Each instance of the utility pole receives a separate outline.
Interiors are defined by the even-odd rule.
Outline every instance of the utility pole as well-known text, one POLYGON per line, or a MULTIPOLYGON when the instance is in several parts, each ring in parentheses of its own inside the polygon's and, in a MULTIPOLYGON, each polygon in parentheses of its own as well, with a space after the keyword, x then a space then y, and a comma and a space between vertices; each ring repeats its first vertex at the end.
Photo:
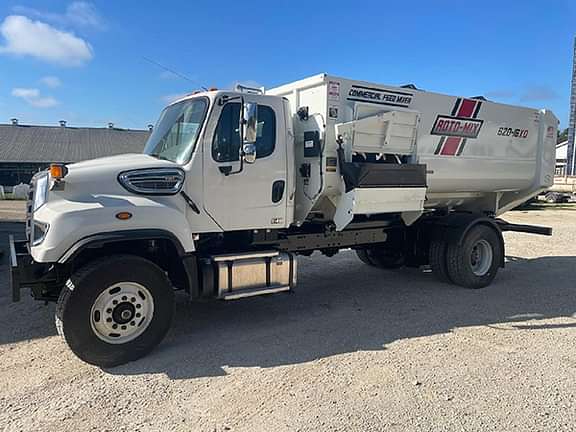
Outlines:
POLYGON ((571 85, 570 110, 569 131, 568 138, 567 153, 566 174, 572 176, 576 176, 576 150, 575 141, 576 119, 576 37, 574 41, 572 77, 571 85))

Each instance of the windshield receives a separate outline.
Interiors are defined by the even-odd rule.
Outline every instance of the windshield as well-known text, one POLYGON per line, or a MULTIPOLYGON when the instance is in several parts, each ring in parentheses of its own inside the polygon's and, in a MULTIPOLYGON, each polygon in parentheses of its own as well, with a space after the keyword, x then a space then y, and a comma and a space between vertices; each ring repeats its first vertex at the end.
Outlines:
POLYGON ((188 161, 193 151, 203 122, 205 117, 209 101, 205 98, 197 98, 185 100, 167 107, 162 113, 144 149, 144 153, 158 158, 165 159, 181 164, 188 161))

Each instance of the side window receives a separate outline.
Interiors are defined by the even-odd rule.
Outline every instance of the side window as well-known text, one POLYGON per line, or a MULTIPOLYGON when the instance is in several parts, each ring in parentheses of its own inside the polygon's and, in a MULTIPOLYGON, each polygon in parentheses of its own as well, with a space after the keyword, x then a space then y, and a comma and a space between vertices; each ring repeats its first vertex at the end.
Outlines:
POLYGON ((258 113, 257 136, 256 144, 257 154, 257 158, 263 158, 272 154, 275 146, 276 132, 276 120, 274 110, 268 106, 258 105, 258 113))
POLYGON ((215 161, 220 162, 236 161, 239 159, 240 139, 240 134, 238 121, 240 112, 240 103, 227 103, 223 108, 215 131, 212 149, 212 156, 215 161))
MULTIPOLYGON (((240 103, 228 103, 223 107, 216 129, 212 149, 212 156, 215 161, 222 162, 238 161, 241 140, 238 122, 240 111, 240 103)), ((263 158, 272 154, 274 150, 276 134, 276 123, 275 114, 272 108, 262 105, 258 105, 258 112, 257 137, 256 143, 257 158, 263 158)))

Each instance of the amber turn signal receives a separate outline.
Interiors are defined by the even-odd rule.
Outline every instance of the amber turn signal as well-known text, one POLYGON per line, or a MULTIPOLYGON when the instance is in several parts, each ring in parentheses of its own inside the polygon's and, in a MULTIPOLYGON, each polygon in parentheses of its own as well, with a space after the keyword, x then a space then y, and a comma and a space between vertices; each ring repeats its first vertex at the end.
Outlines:
POLYGON ((65 177, 68 172, 68 170, 66 166, 62 164, 51 164, 50 167, 50 174, 53 179, 58 180, 59 180, 65 177))
POLYGON ((127 220, 131 218, 132 216, 132 214, 128 212, 120 212, 115 215, 115 217, 118 219, 123 220, 127 220))

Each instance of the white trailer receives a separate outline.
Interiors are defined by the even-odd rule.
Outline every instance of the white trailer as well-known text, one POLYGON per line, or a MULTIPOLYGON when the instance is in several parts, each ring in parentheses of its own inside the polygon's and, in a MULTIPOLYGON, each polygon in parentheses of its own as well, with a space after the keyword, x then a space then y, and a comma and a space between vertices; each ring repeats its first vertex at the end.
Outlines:
POLYGON ((510 230, 549 235, 549 228, 509 224, 497 216, 553 185, 557 120, 550 111, 502 105, 477 97, 454 97, 423 91, 412 86, 396 87, 351 80, 322 74, 269 90, 239 88, 234 91, 195 92, 165 108, 143 153, 104 158, 70 165, 55 165, 32 179, 25 240, 11 240, 12 284, 14 301, 19 299, 21 288, 30 288, 34 299, 58 302, 56 324, 69 346, 82 360, 101 366, 112 366, 142 357, 161 341, 171 322, 174 289, 182 289, 192 300, 231 299, 290 291, 296 283, 297 256, 318 251, 330 256, 345 248, 353 248, 364 263, 384 269, 429 265, 440 280, 469 288, 481 288, 490 284, 504 263, 503 231, 510 230))

